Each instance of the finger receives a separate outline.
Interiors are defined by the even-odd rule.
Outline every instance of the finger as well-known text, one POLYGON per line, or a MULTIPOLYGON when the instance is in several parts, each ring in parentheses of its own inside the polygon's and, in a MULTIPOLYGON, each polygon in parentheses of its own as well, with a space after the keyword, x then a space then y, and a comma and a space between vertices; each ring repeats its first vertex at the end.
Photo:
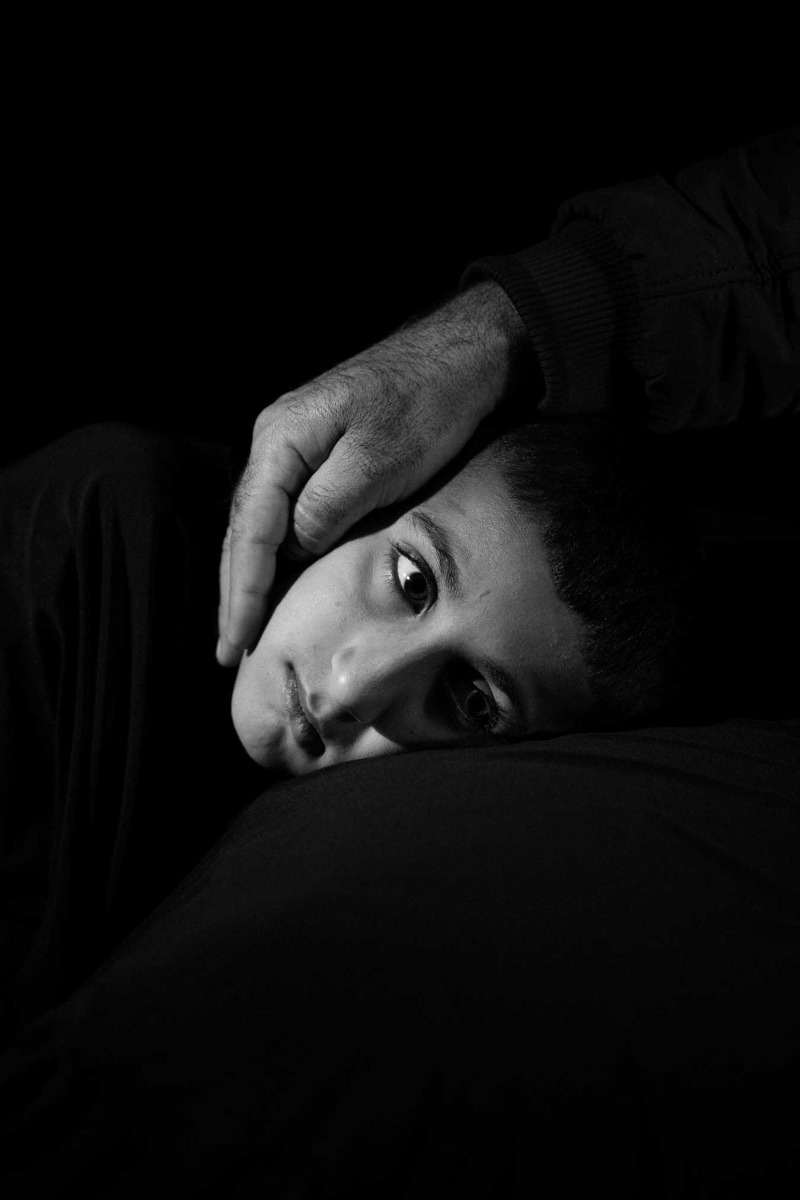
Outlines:
POLYGON ((276 553, 286 535, 289 522, 290 497, 300 490, 308 474, 308 469, 301 456, 288 445, 278 443, 277 448, 255 461, 251 458, 236 491, 231 516, 227 644, 235 653, 250 648, 259 634, 266 610, 267 597, 274 579, 276 553))
POLYGON ((335 446, 326 460, 304 486, 294 506, 291 529, 285 547, 289 556, 299 560, 323 554, 341 539, 355 523, 370 512, 411 493, 416 476, 417 460, 407 454, 400 467, 388 458, 375 462, 368 454, 356 452, 351 442, 344 437, 335 446))
POLYGON ((227 636, 229 613, 230 569, 230 549, 232 532, 229 524, 224 538, 220 561, 219 576, 218 640, 216 652, 217 661, 224 666, 236 666, 241 658, 241 651, 236 649, 229 644, 227 636))

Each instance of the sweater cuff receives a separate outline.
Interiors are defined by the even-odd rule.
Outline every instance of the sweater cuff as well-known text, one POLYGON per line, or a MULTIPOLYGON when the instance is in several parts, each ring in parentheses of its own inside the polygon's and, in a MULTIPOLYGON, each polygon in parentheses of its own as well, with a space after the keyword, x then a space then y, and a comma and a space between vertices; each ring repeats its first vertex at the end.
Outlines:
POLYGON ((606 230, 589 219, 577 218, 546 240, 516 254, 477 259, 467 267, 459 282, 462 289, 480 279, 492 279, 503 287, 522 318, 544 377, 545 393, 540 409, 555 412, 598 412, 626 401, 633 374, 638 374, 641 324, 638 290, 633 269, 606 230))

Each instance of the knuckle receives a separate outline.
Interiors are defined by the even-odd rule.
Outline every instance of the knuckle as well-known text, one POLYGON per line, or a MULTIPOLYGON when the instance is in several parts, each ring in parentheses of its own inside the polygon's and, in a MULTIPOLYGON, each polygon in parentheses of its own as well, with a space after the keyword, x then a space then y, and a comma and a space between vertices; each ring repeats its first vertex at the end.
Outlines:
POLYGON ((310 483, 303 496, 295 505, 293 516, 294 527, 306 542, 316 542, 322 538, 326 530, 338 523, 346 506, 337 495, 335 489, 327 485, 310 483))
POLYGON ((380 481, 390 481, 414 472, 422 460, 424 452, 423 444, 416 438, 397 438, 392 436, 392 431, 382 428, 375 430, 371 430, 369 436, 358 440, 351 448, 352 469, 370 484, 374 484, 380 481))
POLYGON ((260 581, 244 579, 238 582, 235 593, 235 598, 241 606, 242 599, 253 599, 260 600, 266 595, 267 589, 260 581))
POLYGON ((306 431, 310 425, 321 423, 336 425, 342 417, 342 412, 346 407, 346 400, 340 389, 320 380, 284 394, 277 403, 276 414, 281 425, 296 432, 306 431))
POLYGON ((249 458, 237 490, 250 497, 259 481, 269 476, 282 486, 284 481, 311 474, 326 458, 332 447, 347 428, 347 423, 335 398, 326 388, 310 388, 284 394, 275 404, 260 414, 254 427, 249 458))
POLYGON ((256 441, 275 419, 275 404, 267 406, 260 411, 256 418, 253 428, 253 440, 256 441))

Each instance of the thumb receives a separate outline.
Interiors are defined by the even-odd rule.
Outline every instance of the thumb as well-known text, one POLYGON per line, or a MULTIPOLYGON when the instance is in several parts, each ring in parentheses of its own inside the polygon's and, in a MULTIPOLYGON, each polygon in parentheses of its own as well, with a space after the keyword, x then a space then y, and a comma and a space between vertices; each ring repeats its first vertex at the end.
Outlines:
POLYGON ((339 440, 327 458, 305 484, 294 506, 289 534, 282 548, 289 557, 302 562, 323 554, 340 540, 356 522, 375 509, 390 503, 403 494, 403 477, 392 461, 371 465, 366 454, 359 460, 344 440, 339 440))

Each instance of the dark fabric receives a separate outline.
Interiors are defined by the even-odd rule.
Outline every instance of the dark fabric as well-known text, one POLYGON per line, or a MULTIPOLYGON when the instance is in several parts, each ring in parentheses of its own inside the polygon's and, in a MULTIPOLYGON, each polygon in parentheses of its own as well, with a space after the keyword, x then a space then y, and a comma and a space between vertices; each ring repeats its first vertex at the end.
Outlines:
POLYGON ((276 786, 249 806, 210 855, 83 989, 23 1033, 0 1067, 6 1122, 0 1148, 6 1196, 140 1197, 156 1185, 173 1197, 398 1197, 431 1200, 593 1194, 601 1184, 619 1198, 790 1195, 800 1141, 797 1082, 800 1065, 800 800, 800 724, 740 719, 711 726, 572 736, 499 750, 432 751, 350 765, 276 786))
POLYGON ((227 451, 122 426, 99 425, 75 432, 0 473, 0 622, 0 882, 2 1034, 65 997, 101 960, 107 950, 160 900, 224 829, 230 816, 247 800, 247 778, 263 787, 263 776, 249 772, 229 719, 230 682, 222 677, 214 657, 218 552, 227 519, 230 478, 227 451))
POLYGON ((504 287, 523 319, 546 381, 542 411, 582 412, 612 409, 633 412, 652 433, 707 428, 734 420, 800 412, 800 128, 790 128, 714 158, 689 164, 673 179, 655 176, 589 192, 566 201, 558 210, 549 238, 515 254, 478 259, 465 270, 461 285, 491 277, 504 287))

